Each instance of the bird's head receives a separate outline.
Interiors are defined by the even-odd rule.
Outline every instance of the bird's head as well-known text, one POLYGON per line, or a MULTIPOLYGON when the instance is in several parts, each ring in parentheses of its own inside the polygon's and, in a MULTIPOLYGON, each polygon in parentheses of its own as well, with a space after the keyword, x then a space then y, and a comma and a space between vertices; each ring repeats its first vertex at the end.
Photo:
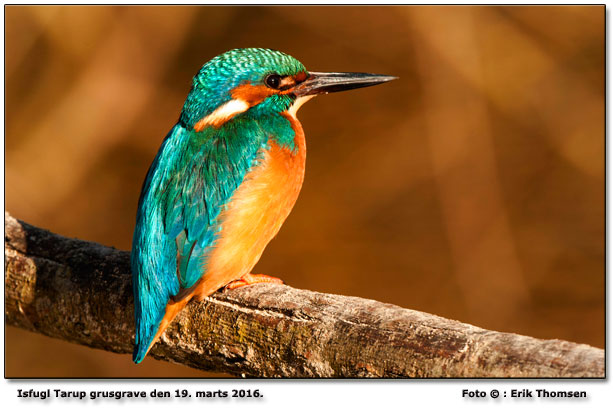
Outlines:
POLYGON ((296 111, 305 101, 318 94, 340 91, 374 85, 392 80, 397 77, 360 73, 324 73, 310 72, 296 59, 279 51, 257 48, 244 48, 231 50, 214 58, 205 64, 194 78, 191 90, 184 105, 180 120, 184 126, 200 131, 209 126, 218 127, 231 120, 236 116, 247 112, 250 116, 255 117, 288 111, 294 115, 296 111))

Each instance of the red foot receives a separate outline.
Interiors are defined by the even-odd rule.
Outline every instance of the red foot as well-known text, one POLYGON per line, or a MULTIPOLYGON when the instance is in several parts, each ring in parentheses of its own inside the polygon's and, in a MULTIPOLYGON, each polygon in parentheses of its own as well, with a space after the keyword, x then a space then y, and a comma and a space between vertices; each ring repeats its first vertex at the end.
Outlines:
POLYGON ((249 273, 245 275, 240 279, 231 282, 224 288, 229 289, 234 289, 253 284, 260 283, 270 283, 283 284, 282 280, 278 278, 262 274, 253 274, 249 273))

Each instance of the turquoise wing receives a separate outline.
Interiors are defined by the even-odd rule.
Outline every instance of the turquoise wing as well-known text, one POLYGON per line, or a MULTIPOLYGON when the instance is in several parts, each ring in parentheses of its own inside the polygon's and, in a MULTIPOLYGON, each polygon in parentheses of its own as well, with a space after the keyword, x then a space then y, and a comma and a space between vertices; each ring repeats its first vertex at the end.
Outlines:
POLYGON ((210 127, 199 133, 189 130, 178 124, 168 134, 150 168, 144 183, 139 201, 131 258, 135 304, 136 335, 133 359, 138 363, 144 358, 163 317, 168 300, 180 294, 185 294, 205 274, 204 267, 208 253, 221 229, 218 219, 224 205, 228 202, 250 168, 256 165, 262 148, 266 146, 267 135, 256 122, 235 120, 232 125, 216 130, 210 127))

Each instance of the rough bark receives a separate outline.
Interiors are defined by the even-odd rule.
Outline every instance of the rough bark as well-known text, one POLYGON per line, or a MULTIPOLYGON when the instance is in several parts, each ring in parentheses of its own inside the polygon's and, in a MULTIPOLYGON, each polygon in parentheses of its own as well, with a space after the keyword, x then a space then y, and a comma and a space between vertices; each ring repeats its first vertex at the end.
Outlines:
MULTIPOLYGON (((153 357, 205 370, 257 377, 604 377, 604 350, 561 340, 541 340, 519 335, 491 331, 432 315, 370 300, 295 289, 284 285, 259 284, 225 292, 219 292, 201 303, 191 303, 177 318, 150 353, 153 357)), ((66 238, 17 220, 5 213, 5 316, 7 324, 76 343, 119 353, 131 353, 133 341, 133 302, 130 273, 129 253, 90 242, 66 238)))

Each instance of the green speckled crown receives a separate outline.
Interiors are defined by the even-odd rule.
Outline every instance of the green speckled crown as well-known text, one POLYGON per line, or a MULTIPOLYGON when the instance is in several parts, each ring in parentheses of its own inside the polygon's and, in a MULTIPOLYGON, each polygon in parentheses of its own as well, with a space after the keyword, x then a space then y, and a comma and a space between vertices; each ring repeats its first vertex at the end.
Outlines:
MULTIPOLYGON (((244 48, 231 50, 216 57, 206 63, 194 78, 192 87, 184 105, 180 120, 186 127, 190 128, 199 120, 212 112, 218 107, 231 99, 230 91, 242 83, 249 82, 255 85, 263 83, 265 77, 269 74, 276 73, 282 76, 293 75, 306 70, 304 66, 296 59, 284 53, 275 50, 258 48, 244 48)), ((288 95, 273 95, 252 110, 262 113, 279 112, 288 109, 295 97, 288 95)))

